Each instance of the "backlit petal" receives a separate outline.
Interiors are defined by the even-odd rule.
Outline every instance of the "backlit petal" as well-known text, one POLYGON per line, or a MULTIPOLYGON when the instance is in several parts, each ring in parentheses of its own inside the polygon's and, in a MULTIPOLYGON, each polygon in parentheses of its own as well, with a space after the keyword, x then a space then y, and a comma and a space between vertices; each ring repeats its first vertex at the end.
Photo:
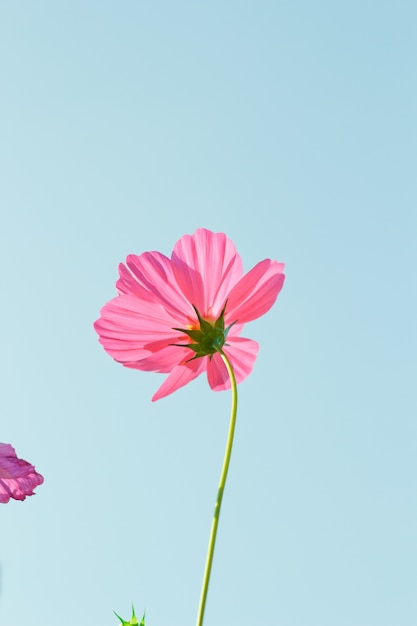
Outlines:
POLYGON ((140 360, 151 354, 151 350, 148 345, 156 341, 162 342, 161 346, 179 342, 183 337, 172 329, 176 325, 176 321, 159 303, 144 301, 131 295, 120 295, 106 304, 101 311, 101 316, 94 324, 95 329, 99 335, 99 340, 107 352, 116 360, 123 363, 140 360))
POLYGON ((199 229, 192 235, 185 235, 175 245, 172 256, 172 266, 176 281, 189 302, 195 306, 203 317, 215 319, 219 316, 227 298, 230 290, 239 280, 243 273, 241 260, 233 243, 224 233, 214 233, 205 229, 199 229))
POLYGON ((283 285, 285 275, 283 274, 284 264, 266 259, 259 263, 247 273, 231 291, 229 295, 225 319, 227 324, 236 320, 240 323, 245 323, 254 320, 267 312, 274 303, 283 285))
POLYGON ((155 299, 152 293, 149 292, 138 280, 124 263, 119 263, 119 279, 116 283, 116 288, 119 294, 130 295, 134 295, 141 299, 149 301, 154 301, 155 299))
POLYGON ((187 363, 175 366, 172 371, 152 398, 153 402, 172 393, 200 375, 206 368, 207 364, 207 357, 203 357, 187 363))
POLYGON ((159 303, 177 318, 177 322, 186 323, 188 316, 194 314, 191 303, 187 301, 177 284, 173 273, 171 260, 159 252, 146 252, 140 255, 129 255, 126 260, 126 264, 121 264, 119 268, 120 278, 116 285, 120 293, 128 293, 137 296, 142 299, 152 299, 159 303))
MULTIPOLYGON (((225 345, 223 350, 231 362, 236 379, 237 384, 243 381, 251 372, 260 346, 254 341, 249 339, 238 337, 231 337, 227 340, 229 345, 225 345)), ((230 388, 230 379, 225 365, 219 354, 215 354, 207 367, 208 382, 213 390, 218 391, 224 390, 230 388)))
POLYGON ((177 346, 167 345, 156 351, 153 351, 141 360, 124 364, 128 367, 144 371, 152 371, 160 373, 169 373, 178 365, 192 358, 193 354, 188 348, 182 348, 177 346))
POLYGON ((15 451, 12 446, 8 444, 0 443, 0 503, 7 503, 12 498, 18 500, 24 500, 27 496, 34 495, 34 488, 43 483, 44 479, 35 469, 31 464, 24 460, 17 458, 15 451))

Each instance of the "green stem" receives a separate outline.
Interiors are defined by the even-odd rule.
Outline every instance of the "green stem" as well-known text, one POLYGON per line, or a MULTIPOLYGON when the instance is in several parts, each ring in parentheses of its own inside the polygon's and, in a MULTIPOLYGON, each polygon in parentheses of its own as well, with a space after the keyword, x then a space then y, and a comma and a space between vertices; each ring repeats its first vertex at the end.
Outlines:
POLYGON ((226 366, 231 381, 232 401, 231 412, 228 436, 216 501, 212 523, 210 535, 201 595, 196 625, 202 626, 209 583, 214 552, 219 519, 222 500, 229 466, 233 442, 237 410, 237 388, 235 376, 230 362, 224 352, 221 349, 219 352, 226 366))

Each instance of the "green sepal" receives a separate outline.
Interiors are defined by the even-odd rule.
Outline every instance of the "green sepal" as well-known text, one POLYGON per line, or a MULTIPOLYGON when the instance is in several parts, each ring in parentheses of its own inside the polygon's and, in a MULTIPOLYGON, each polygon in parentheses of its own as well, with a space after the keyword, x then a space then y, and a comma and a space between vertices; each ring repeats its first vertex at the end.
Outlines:
POLYGON ((203 318, 201 316, 199 312, 195 306, 193 304, 193 307, 195 311, 199 321, 202 334, 209 333, 212 329, 213 328, 211 324, 203 318))
POLYGON ((215 323, 215 327, 218 327, 223 331, 224 335, 224 339, 226 340, 228 334, 233 325, 236 324, 237 319, 229 325, 225 330, 224 325, 224 317, 226 309, 227 303, 227 299, 226 302, 224 306, 218 319, 217 319, 215 323))
POLYGON ((176 328, 172 329, 183 333, 184 333, 189 336, 192 340, 198 343, 201 339, 203 334, 201 330, 192 330, 176 328))
MULTIPOLYGON (((236 322, 236 321, 232 322, 227 328, 226 330, 225 328, 224 335, 225 339, 226 339, 229 332, 232 327, 236 322)), ((227 345, 226 343, 225 345, 227 345)))
POLYGON ((234 322, 225 329, 224 323, 224 319, 226 308, 227 300, 218 318, 213 322, 209 322, 202 317, 196 307, 193 305, 201 329, 189 329, 173 328, 173 330, 186 334, 192 341, 192 343, 184 344, 169 344, 175 346, 188 348, 196 354, 186 361, 187 363, 200 357, 209 356, 210 360, 215 353, 221 353, 223 346, 226 345, 226 338, 234 322))
POLYGON ((219 317, 217 319, 214 324, 214 327, 224 331, 224 318, 227 302, 227 300, 221 312, 219 317))
POLYGON ((114 610, 113 612, 115 615, 120 621, 122 626, 124 626, 128 624, 129 623, 122 619, 114 610))
POLYGON ((139 623, 134 610, 134 606, 132 603, 132 616, 131 621, 127 622, 122 618, 114 611, 113 611, 116 616, 120 621, 121 622, 121 626, 145 626, 145 612, 144 614, 140 624, 139 623))

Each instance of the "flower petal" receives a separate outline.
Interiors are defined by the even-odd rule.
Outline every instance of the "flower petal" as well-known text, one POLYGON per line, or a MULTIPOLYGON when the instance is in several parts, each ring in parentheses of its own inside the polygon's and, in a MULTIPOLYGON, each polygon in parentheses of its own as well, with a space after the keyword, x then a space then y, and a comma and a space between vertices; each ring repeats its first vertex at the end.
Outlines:
POLYGON ((191 303, 187 301, 177 284, 173 272, 171 260, 159 252, 146 252, 140 255, 129 255, 126 260, 126 265, 122 264, 118 267, 120 278, 116 284, 116 288, 122 293, 138 296, 143 299, 150 299, 160 303, 167 310, 176 317, 177 323, 186 323, 189 315, 195 316, 191 303))
POLYGON ((141 299, 149 301, 155 301, 153 294, 146 290, 144 286, 138 282, 137 278, 132 273, 124 263, 119 263, 119 278, 116 284, 116 288, 119 294, 138 296, 141 299))
POLYGON ((172 393, 200 375, 207 368, 207 357, 202 358, 196 359, 185 364, 178 365, 174 368, 161 386, 152 398, 153 402, 172 393))
MULTIPOLYGON (((243 381, 251 372, 260 346, 254 341, 249 339, 238 337, 231 337, 227 339, 229 345, 225 345, 223 350, 231 362, 235 376, 237 384, 243 381)), ((230 379, 225 365, 219 353, 216 353, 207 366, 207 374, 210 387, 215 391, 220 391, 231 388, 230 379)))
POLYGON ((12 498, 19 500, 24 500, 27 496, 34 495, 34 488, 43 483, 44 479, 35 469, 31 464, 24 460, 17 458, 15 451, 12 446, 8 444, 0 443, 0 503, 7 503, 12 498))
POLYGON ((232 241, 223 233, 214 233, 205 229, 199 229, 192 235, 185 235, 175 244, 172 256, 172 267, 177 282, 188 301, 197 308, 202 317, 216 319, 219 315, 224 305, 230 290, 242 277, 243 272, 241 259, 232 241))
POLYGON ((156 341, 160 342, 159 349, 170 344, 180 342, 184 337, 173 329, 177 322, 159 303, 146 301, 130 295, 120 295, 107 303, 101 310, 101 317, 95 322, 94 327, 99 336, 99 341, 108 353, 119 362, 126 363, 143 359, 151 354, 155 348, 149 346, 156 341))
POLYGON ((283 285, 285 275, 283 274, 284 264, 266 259, 259 263, 246 274, 243 277, 230 292, 225 317, 226 323, 231 323, 236 320, 240 323, 245 323, 256 319, 267 312, 274 303, 283 285))
MULTIPOLYGON (((152 371, 160 373, 170 373, 177 365, 182 364, 193 356, 194 353, 187 348, 183 348, 178 346, 169 345, 165 345, 161 348, 154 351, 141 360, 125 363, 126 367, 143 371, 152 371)), ((154 347, 154 344, 150 344, 150 348, 154 347)))

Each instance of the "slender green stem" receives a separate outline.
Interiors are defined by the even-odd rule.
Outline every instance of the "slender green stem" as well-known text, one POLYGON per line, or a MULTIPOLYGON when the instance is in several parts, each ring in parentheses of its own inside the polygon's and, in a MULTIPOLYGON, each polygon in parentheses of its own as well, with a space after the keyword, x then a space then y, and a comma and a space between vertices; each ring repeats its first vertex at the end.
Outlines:
POLYGON ((225 364, 231 381, 232 401, 231 412, 228 436, 218 490, 212 523, 210 535, 201 595, 196 625, 202 626, 209 583, 214 551, 221 506, 231 455, 236 421, 237 407, 237 388, 235 376, 230 362, 223 351, 219 351, 222 358, 225 364))

